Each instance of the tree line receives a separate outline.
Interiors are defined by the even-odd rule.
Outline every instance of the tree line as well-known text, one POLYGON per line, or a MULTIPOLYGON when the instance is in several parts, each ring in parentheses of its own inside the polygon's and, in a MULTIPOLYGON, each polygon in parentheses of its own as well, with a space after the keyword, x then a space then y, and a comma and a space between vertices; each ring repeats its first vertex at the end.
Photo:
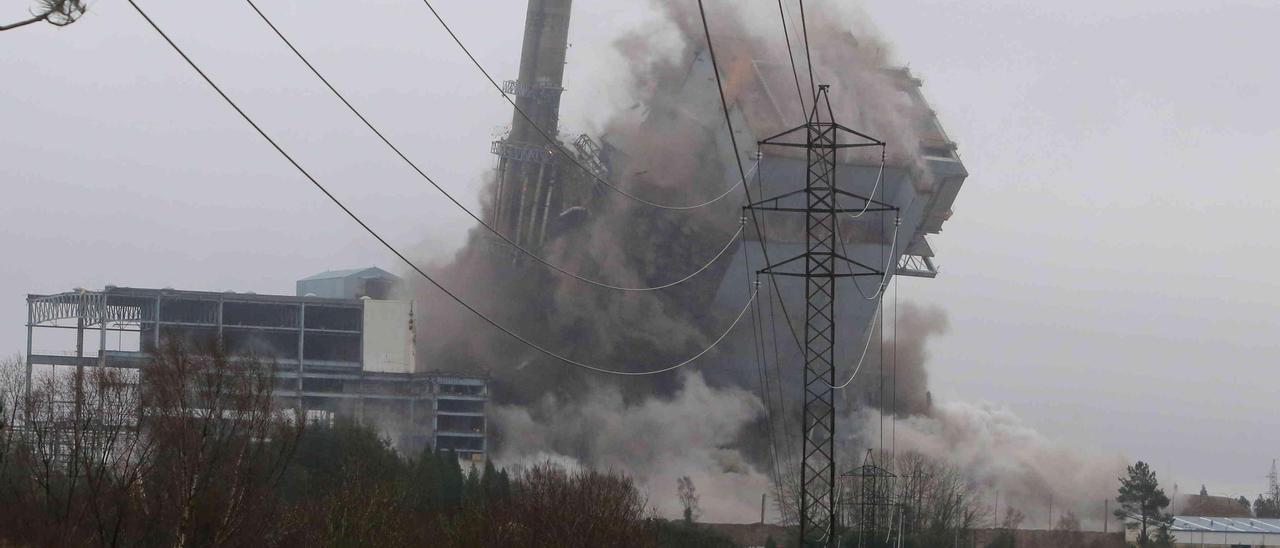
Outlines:
POLYGON ((660 519, 631 479, 623 473, 566 468, 547 462, 510 470, 495 467, 491 462, 466 467, 452 451, 426 450, 403 456, 371 426, 348 420, 308 424, 300 410, 283 407, 273 398, 274 374, 271 361, 229 354, 214 343, 197 348, 171 343, 156 352, 141 371, 91 367, 60 375, 40 375, 27 394, 24 367, 17 358, 0 363, 0 545, 95 546, 732 546, 728 539, 689 521, 660 519))

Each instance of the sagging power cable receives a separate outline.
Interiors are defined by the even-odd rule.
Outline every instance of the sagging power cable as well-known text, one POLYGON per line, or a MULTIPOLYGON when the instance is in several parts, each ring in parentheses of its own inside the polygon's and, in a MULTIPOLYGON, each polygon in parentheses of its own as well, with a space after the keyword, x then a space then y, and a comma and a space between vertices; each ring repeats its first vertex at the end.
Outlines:
MULTIPOLYGON (((879 144, 881 154, 880 158, 880 162, 876 179, 874 184, 868 196, 874 196, 877 190, 879 189, 883 179, 884 171, 886 160, 886 145, 883 143, 879 144)), ((856 214, 845 212, 846 216, 852 219, 857 219, 863 216, 868 210, 872 200, 865 198, 863 209, 856 214)), ((837 208, 843 209, 838 202, 838 196, 833 196, 837 208)))
MULTIPOLYGON (((875 322, 880 318, 883 306, 882 300, 876 304, 875 314, 872 319, 872 327, 870 327, 859 358, 853 369, 848 379, 842 383, 837 385, 827 384, 824 379, 822 383, 833 389, 842 389, 848 386, 852 382, 859 372, 864 362, 872 339, 877 331, 874 326, 875 322)), ((893 283, 896 285, 897 281, 895 278, 893 283)))
MULTIPOLYGON (((901 222, 900 217, 895 216, 895 226, 889 247, 888 259, 886 259, 880 280, 877 285, 876 291, 872 295, 867 295, 859 284, 856 277, 852 277, 852 282, 855 287, 862 298, 869 301, 878 299, 882 294, 888 282, 892 272, 895 268, 895 262, 896 251, 901 222)), ((839 235, 839 223, 836 223, 837 227, 837 239, 840 243, 842 251, 847 258, 849 254, 844 240, 839 235)), ((846 267, 852 274, 852 267, 846 263, 846 267)))
POLYGON ((263 129, 182 50, 134 0, 127 0, 134 9, 211 88, 243 119, 301 174, 348 216, 411 269, 458 304, 488 324, 521 343, 555 360, 581 368, 601 373, 623 376, 646 376, 668 372, 685 366, 695 361, 719 345, 737 325, 750 308, 758 292, 753 291, 742 309, 727 329, 708 346, 691 357, 673 365, 646 371, 619 371, 596 366, 575 360, 559 354, 529 340, 485 315, 430 276, 374 230, 334 195, 313 176, 263 129))
POLYGON ((475 57, 437 11, 429 0, 422 1, 458 46, 485 78, 514 109, 516 113, 524 119, 545 139, 549 146, 553 147, 567 158, 584 174, 617 193, 630 199, 648 206, 666 210, 684 211, 698 209, 712 204, 726 196, 739 185, 745 185, 745 174, 739 181, 715 198, 703 203, 691 205, 679 205, 663 204, 645 199, 630 193, 600 176, 579 161, 576 156, 564 148, 554 136, 550 135, 533 120, 515 101, 511 99, 499 84, 475 57))
MULTIPOLYGON (((552 263, 530 250, 523 247, 496 229, 464 205, 440 185, 395 145, 334 86, 258 7, 252 0, 245 0, 257 15, 331 93, 336 97, 375 135, 393 152, 422 178, 485 229, 521 253, 556 272, 582 282, 602 288, 627 292, 641 292, 662 290, 681 284, 702 273, 724 255, 744 228, 740 226, 735 234, 731 235, 715 256, 691 273, 675 281, 655 286, 645 287, 626 287, 593 280, 569 271, 552 263)), ((712 200, 707 204, 723 198, 723 194, 712 200)))

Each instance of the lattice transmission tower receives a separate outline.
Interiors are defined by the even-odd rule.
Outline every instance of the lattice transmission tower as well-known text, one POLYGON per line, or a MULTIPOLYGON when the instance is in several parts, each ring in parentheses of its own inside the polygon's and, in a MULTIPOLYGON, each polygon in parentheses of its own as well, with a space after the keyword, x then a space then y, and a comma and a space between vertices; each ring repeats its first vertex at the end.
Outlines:
POLYGON ((836 283, 837 278, 885 275, 882 270, 838 253, 838 215, 842 213, 898 211, 894 206, 840 189, 836 184, 837 153, 842 149, 883 146, 883 141, 838 124, 834 119, 829 97, 829 85, 820 85, 806 123, 760 141, 758 145, 805 149, 808 166, 804 188, 760 200, 745 207, 754 211, 800 213, 805 215, 805 253, 766 266, 760 273, 804 278, 806 303, 804 335, 804 395, 802 417, 802 457, 800 471, 800 539, 803 546, 834 545, 836 540, 836 469, 834 444, 835 424, 834 388, 835 381, 834 352, 838 332, 835 319, 836 283), (852 200, 853 205, 838 203, 841 198, 852 200), (804 264, 802 273, 794 270, 798 264, 804 264))

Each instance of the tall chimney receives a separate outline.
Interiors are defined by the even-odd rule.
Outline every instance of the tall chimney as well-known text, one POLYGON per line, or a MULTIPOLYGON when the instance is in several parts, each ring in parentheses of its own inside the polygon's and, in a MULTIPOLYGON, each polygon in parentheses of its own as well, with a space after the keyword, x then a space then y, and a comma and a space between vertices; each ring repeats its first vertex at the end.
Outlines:
POLYGON ((538 248, 546 237, 547 217, 559 210, 564 191, 557 188, 558 143, 549 142, 543 134, 556 138, 558 134, 558 119, 572 0, 530 0, 527 11, 518 80, 504 82, 504 92, 515 96, 516 105, 524 114, 514 111, 511 130, 506 139, 494 143, 492 151, 499 156, 499 182, 495 191, 493 224, 503 234, 523 247, 538 248))

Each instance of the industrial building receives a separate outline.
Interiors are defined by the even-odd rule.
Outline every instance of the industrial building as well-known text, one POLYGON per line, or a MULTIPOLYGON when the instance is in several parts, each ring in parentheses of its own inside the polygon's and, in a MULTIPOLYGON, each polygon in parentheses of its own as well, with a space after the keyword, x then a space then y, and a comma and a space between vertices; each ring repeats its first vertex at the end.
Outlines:
MULTIPOLYGON (((1249 548, 1272 546, 1280 546, 1280 519, 1228 518, 1185 516, 1175 516, 1170 529, 1176 547, 1216 547, 1249 548)), ((1138 532, 1133 529, 1126 531, 1126 541, 1136 542, 1138 532)))
POLYGON ((168 340, 219 341, 233 354, 251 353, 271 359, 275 367, 275 395, 282 405, 299 406, 313 417, 347 416, 375 425, 401 449, 413 452, 428 444, 439 449, 453 449, 464 459, 483 461, 487 451, 485 407, 488 396, 487 380, 481 376, 429 371, 415 354, 413 302, 387 299, 400 279, 379 268, 327 272, 299 280, 296 296, 136 288, 109 286, 100 291, 79 290, 49 295, 28 295, 27 379, 29 384, 35 367, 110 367, 140 369, 149 363, 149 353, 168 340))
MULTIPOLYGON (((559 115, 572 0, 531 0, 528 4, 518 80, 504 82, 503 89, 516 103, 510 134, 492 144, 491 151, 498 156, 498 183, 494 188, 493 224, 505 237, 531 250, 573 227, 604 191, 596 178, 611 179, 611 166, 628 153, 628 143, 615 141, 609 136, 579 135, 571 145, 577 154, 569 155, 569 147, 549 139, 559 134, 559 115)), ((929 237, 940 232, 969 173, 922 91, 922 82, 906 68, 885 68, 877 72, 912 119, 907 146, 916 161, 890 161, 881 174, 879 162, 847 155, 839 158, 834 186, 851 193, 872 198, 897 208, 897 220, 889 213, 848 216, 840 221, 841 254, 888 273, 881 279, 840 279, 839 292, 875 293, 878 282, 888 283, 896 275, 933 279, 939 272, 929 237)), ((735 92, 727 101, 739 148, 735 151, 720 110, 711 55, 704 47, 692 53, 684 78, 664 103, 649 105, 648 119, 681 118, 716 139, 717 158, 735 158, 746 166, 759 162, 754 188, 762 196, 776 196, 799 188, 809 171, 805 156, 758 146, 759 141, 805 119, 806 114, 791 98, 795 92, 786 50, 759 48, 742 37, 724 37, 735 57, 724 62, 734 68, 735 92)), ((740 306, 741 296, 764 262, 756 242, 762 241, 772 256, 789 258, 805 251, 801 227, 779 227, 783 216, 765 215, 764 223, 776 225, 766 237, 749 228, 746 236, 751 245, 737 246, 721 274, 714 301, 728 311, 740 306)), ((876 299, 847 298, 839 300, 835 313, 845 333, 837 344, 837 356, 856 357, 875 316, 876 299)), ((789 303, 803 300, 803 284, 780 282, 780 289, 789 303)), ((824 82, 843 80, 836 67, 815 67, 824 82)), ((858 109, 841 122, 853 127, 866 127, 865 113, 858 109)), ((738 182, 738 171, 728 168, 716 188, 726 188, 738 182)), ((792 196, 776 205, 797 207, 803 196, 792 196)), ((833 93, 856 96, 858 89, 835 89, 833 93)), ((846 207, 862 206, 861 202, 850 200, 846 207)))

